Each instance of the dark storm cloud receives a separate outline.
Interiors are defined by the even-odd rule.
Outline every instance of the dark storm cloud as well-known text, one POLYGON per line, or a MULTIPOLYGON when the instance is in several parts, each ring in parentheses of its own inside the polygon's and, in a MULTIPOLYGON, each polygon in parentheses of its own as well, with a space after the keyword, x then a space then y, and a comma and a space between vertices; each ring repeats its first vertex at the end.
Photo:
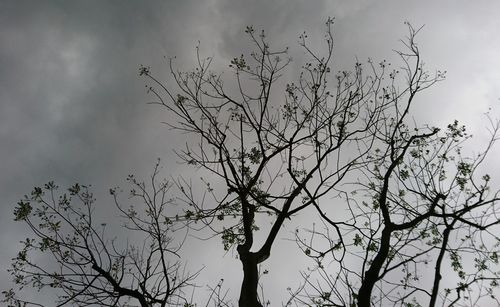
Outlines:
MULTIPOLYGON (((144 94, 143 82, 137 75, 139 64, 146 63, 162 67, 159 62, 163 53, 169 52, 174 54, 185 48, 182 44, 182 24, 190 24, 189 12, 194 4, 187 1, 181 6, 173 6, 166 2, 148 2, 149 9, 144 9, 143 3, 118 1, 104 2, 86 1, 74 2, 60 1, 42 2, 38 1, 24 2, 14 1, 3 3, 0 18, 2 25, 0 32, 2 42, 0 83, 1 89, 0 121, 3 145, 1 153, 3 173, 14 174, 33 172, 39 175, 32 179, 37 181, 44 177, 61 177, 73 180, 94 177, 105 166, 110 166, 127 154, 126 149, 130 144, 137 150, 139 144, 132 144, 142 137, 146 137, 143 124, 153 112, 144 105, 148 98, 144 94), (178 15, 185 16, 182 20, 173 18, 178 15)), ((12 183, 8 176, 2 176, 2 188, 12 183)))
MULTIPOLYGON (((22 195, 28 193, 34 185, 40 185, 49 180, 55 180, 63 186, 76 182, 92 184, 102 191, 117 184, 127 174, 136 170, 149 169, 156 157, 164 155, 167 150, 166 129, 159 124, 161 117, 153 115, 156 110, 145 106, 149 98, 145 95, 144 82, 138 76, 139 64, 148 64, 161 67, 162 54, 169 52, 175 55, 185 49, 183 42, 191 17, 205 7, 188 0, 176 5, 164 1, 148 2, 146 9, 143 2, 119 1, 2 1, 0 7, 0 192, 2 196, 0 217, 2 246, 13 244, 23 238, 12 221, 12 207, 22 195)), ((1 249, 2 268, 0 288, 7 288, 8 280, 4 271, 15 250, 1 249)))
MULTIPOLYGON (((194 48, 200 40, 203 54, 214 57, 219 69, 225 69, 231 58, 244 52, 249 44, 243 34, 244 26, 253 25, 258 29, 265 28, 274 45, 297 48, 298 35, 306 29, 313 40, 320 41, 324 30, 324 22, 329 15, 335 17, 335 66, 345 68, 351 67, 357 55, 364 62, 369 55, 376 60, 394 56, 391 50, 398 47, 398 39, 405 35, 403 21, 408 20, 417 25, 427 24, 420 37, 429 68, 443 68, 450 72, 449 80, 437 87, 432 96, 422 100, 423 112, 416 112, 426 119, 447 122, 456 117, 468 118, 467 114, 485 112, 490 102, 500 96, 499 78, 498 37, 500 22, 496 15, 500 5, 491 1, 330 1, 270 0, 144 1, 0 1, 0 196, 0 237, 2 248, 0 252, 0 289, 10 288, 8 275, 3 271, 16 251, 16 242, 24 238, 21 228, 12 221, 12 208, 16 201, 33 187, 55 179, 62 187, 74 182, 91 183, 96 187, 98 199, 106 199, 103 191, 118 184, 130 171, 147 175, 156 157, 167 158, 166 168, 173 176, 184 171, 174 160, 171 150, 183 142, 184 136, 173 133, 160 124, 167 116, 157 108, 144 104, 152 98, 146 95, 143 81, 138 76, 139 64, 150 66, 163 77, 167 69, 163 56, 176 56, 180 67, 189 67, 194 57, 194 48), (451 118, 442 117, 443 112, 450 114, 451 118)), ((205 269, 212 275, 224 268, 220 262, 205 269)), ((298 274, 289 270, 280 275, 282 279, 292 280, 298 274)), ((481 118, 475 116, 474 120, 481 127, 481 118)), ((281 261, 278 265, 295 265, 281 261)), ((300 51, 295 59, 300 64, 300 51)), ((217 248, 210 244, 206 250, 217 248)))

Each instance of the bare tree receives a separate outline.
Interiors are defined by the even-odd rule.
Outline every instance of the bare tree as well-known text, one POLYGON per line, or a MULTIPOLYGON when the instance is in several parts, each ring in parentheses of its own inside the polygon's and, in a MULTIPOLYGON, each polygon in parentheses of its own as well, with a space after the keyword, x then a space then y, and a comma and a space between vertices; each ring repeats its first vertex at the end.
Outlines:
POLYGON ((343 72, 336 77, 336 87, 332 92, 327 85, 333 51, 333 39, 331 31, 332 19, 327 22, 326 42, 327 52, 323 57, 318 56, 308 47, 306 34, 301 36, 300 44, 311 58, 311 62, 305 64, 297 83, 287 83, 284 89, 277 86, 290 63, 286 50, 273 51, 263 31, 257 35, 252 27, 245 29, 256 49, 250 56, 249 63, 244 55, 231 60, 237 92, 231 93, 225 88, 222 76, 209 70, 212 59, 202 59, 198 52, 198 66, 191 72, 178 72, 170 65, 177 88, 175 93, 153 75, 148 67, 140 71, 155 84, 149 90, 158 98, 157 102, 177 116, 178 122, 170 125, 175 129, 197 136, 200 141, 196 144, 186 144, 186 149, 177 153, 185 162, 205 170, 223 182, 224 188, 214 189, 207 181, 207 190, 216 205, 210 206, 196 200, 190 184, 179 182, 187 202, 195 212, 187 212, 221 235, 227 250, 235 244, 244 274, 238 306, 262 306, 258 299, 258 265, 268 258, 278 233, 286 221, 307 208, 317 206, 317 199, 328 194, 351 171, 365 167, 366 162, 361 158, 367 154, 375 141, 382 114, 390 100, 375 100, 380 88, 381 77, 371 81, 364 79, 358 65, 354 74, 343 72), (260 245, 254 243, 254 232, 270 217, 273 221, 260 245), (218 219, 223 220, 228 216, 234 218, 228 223, 213 223, 218 219), (281 104, 274 102, 277 97, 285 102, 281 104))
MULTIPOLYGON (((377 191, 378 203, 388 202, 390 181, 406 154, 412 151, 416 143, 431 144, 427 139, 436 137, 438 130, 433 128, 412 134, 407 127, 410 108, 416 94, 443 79, 445 74, 438 72, 432 77, 424 71, 414 39, 416 32, 411 26, 407 45, 409 53, 399 52, 405 64, 406 86, 401 90, 397 70, 388 70, 388 64, 383 62, 378 66, 370 62, 368 74, 358 62, 353 72, 341 71, 334 76, 334 86, 329 86, 333 48, 332 19, 327 22, 326 53, 322 56, 310 48, 305 34, 300 37, 300 44, 311 60, 302 66, 302 71, 296 83, 286 83, 282 99, 274 91, 284 90, 278 86, 290 62, 286 57, 287 50, 273 51, 263 31, 258 36, 251 26, 245 30, 256 48, 248 59, 243 55, 231 60, 237 90, 231 93, 224 84, 222 75, 210 71, 211 58, 202 59, 198 53, 198 66, 191 72, 178 72, 170 66, 177 87, 175 93, 153 75, 147 67, 140 71, 154 83, 149 90, 158 98, 157 102, 177 116, 178 120, 171 127, 199 137, 198 144, 186 144, 186 149, 177 153, 185 162, 204 169, 223 182, 223 189, 214 189, 207 181, 207 191, 213 198, 215 205, 209 206, 193 197, 196 193, 186 181, 180 182, 186 201, 195 210, 187 212, 222 236, 227 250, 235 243, 244 274, 239 306, 262 306, 258 299, 258 265, 269 258, 274 241, 285 222, 307 208, 313 208, 334 228, 339 241, 335 246, 345 251, 347 247, 341 226, 358 229, 358 224, 351 222, 334 222, 324 212, 319 200, 329 198, 348 177, 373 174, 372 168, 376 167, 381 183, 370 182, 371 192, 377 191), (265 240, 259 245, 254 244, 254 233, 262 224, 261 214, 273 218, 271 227, 266 230, 265 240), (233 224, 214 223, 216 217, 223 221, 227 215, 235 217, 233 224)), ((401 218, 401 224, 394 224, 385 205, 379 205, 382 214, 379 225, 368 226, 370 246, 378 242, 374 237, 384 228, 382 222, 385 218, 390 225, 375 249, 380 256, 372 260, 368 256, 362 267, 362 282, 359 289, 359 305, 363 306, 370 301, 373 288, 379 278, 381 267, 389 254, 390 238, 396 231, 412 230, 430 215, 422 213, 413 219, 401 218)), ((432 213, 445 195, 444 191, 430 196, 432 213)), ((412 174, 417 180, 427 180, 422 172, 412 174)))
MULTIPOLYGON (((142 306, 190 306, 189 296, 184 290, 193 286, 192 282, 199 272, 191 274, 185 270, 178 253, 183 244, 188 229, 165 216, 172 210, 169 206, 171 199, 168 194, 172 184, 158 179, 159 164, 157 164, 151 177, 149 183, 139 181, 132 175, 128 179, 131 185, 130 196, 130 206, 124 207, 119 200, 119 189, 110 189, 117 208, 125 219, 124 227, 128 234, 125 242, 107 238, 106 223, 96 224, 94 197, 87 186, 75 185, 69 189, 67 193, 59 194, 57 186, 51 181, 42 188, 35 188, 31 194, 19 202, 15 210, 15 220, 25 222, 32 231, 33 238, 27 238, 22 249, 14 259, 11 271, 15 282, 21 286, 32 286, 39 289, 49 287, 57 289, 57 307, 70 303, 80 306, 126 306, 130 300, 138 302, 142 306), (49 259, 49 263, 41 262, 36 258, 49 259), (137 244, 130 244, 129 240, 136 240, 137 244)), ((7 301, 13 306, 38 305, 18 298, 13 290, 4 292, 7 301)))
MULTIPOLYGON (((259 265, 268 260, 281 230, 294 224, 306 210, 318 215, 321 226, 310 229, 306 240, 303 230, 296 230, 296 240, 305 255, 315 260, 316 268, 303 273, 304 283, 292 294, 288 304, 323 306, 369 306, 376 305, 419 306, 419 301, 428 300, 431 307, 439 303, 454 305, 471 301, 472 285, 497 284, 496 270, 498 239, 493 230, 498 223, 497 210, 498 193, 489 191, 490 176, 478 176, 483 161, 497 137, 499 123, 492 120, 491 141, 486 149, 470 158, 463 156, 461 146, 468 137, 463 127, 455 121, 444 130, 414 123, 410 111, 418 94, 444 79, 444 72, 430 74, 425 71, 415 39, 418 31, 410 26, 404 51, 398 52, 404 66, 393 70, 387 62, 362 64, 357 62, 353 71, 333 71, 333 19, 328 18, 324 53, 316 51, 303 33, 298 42, 308 59, 293 82, 288 80, 291 63, 287 49, 274 49, 263 31, 257 34, 252 26, 245 30, 256 50, 231 59, 231 77, 211 71, 212 58, 202 58, 197 47, 196 68, 187 72, 177 71, 170 59, 171 84, 163 81, 147 67, 141 67, 140 74, 150 81, 149 92, 156 98, 152 103, 164 107, 175 119, 167 125, 188 136, 185 148, 176 150, 179 159, 203 173, 201 184, 181 177, 173 182, 180 192, 175 198, 166 199, 169 183, 156 181, 157 168, 149 186, 130 178, 135 190, 131 194, 145 204, 144 216, 119 204, 115 190, 111 191, 119 210, 129 222, 127 229, 144 234, 146 244, 138 249, 127 245, 120 250, 112 241, 105 241, 101 228, 96 228, 91 219, 93 197, 78 185, 69 191, 83 202, 85 211, 69 205, 66 195, 58 201, 54 199, 54 184, 37 190, 16 208, 16 219, 26 221, 41 242, 28 240, 14 263, 13 274, 21 285, 34 282, 36 286, 55 285, 66 293, 61 302, 119 304, 124 296, 136 299, 144 306, 154 305, 191 304, 183 291, 197 274, 184 274, 176 259, 182 241, 175 244, 169 233, 182 229, 220 237, 226 250, 236 251, 243 270, 239 307, 258 307, 267 304, 259 295, 259 265), (57 274, 48 273, 25 257, 31 250, 51 251, 61 266, 57 274), (460 281, 455 287, 443 287, 442 274, 455 271, 460 281), (432 272, 432 282, 422 282, 422 269, 432 272), (180 212, 168 211, 168 203, 177 203, 180 212), (61 224, 69 225, 70 236, 62 235, 61 224), (32 222, 35 217, 43 220, 41 229, 32 222), (42 203, 41 208, 33 209, 32 202, 42 203), (465 259, 473 261, 472 265, 463 264, 465 259)), ((219 285, 212 292, 219 307, 223 303, 219 285)), ((494 295, 493 290, 482 287, 475 296, 494 295)))
POLYGON ((494 289, 498 283, 499 209, 499 191, 490 191, 490 176, 481 172, 481 166, 498 136, 499 122, 487 117, 490 124, 490 140, 485 149, 468 156, 463 154, 463 145, 470 138, 465 128, 455 121, 443 131, 437 128, 417 125, 409 115, 417 94, 443 78, 442 72, 432 76, 425 71, 415 39, 417 31, 409 25, 409 38, 404 41, 407 51, 398 51, 404 65, 389 76, 393 83, 381 89, 383 96, 377 98, 392 101, 381 114, 382 124, 376 128, 376 139, 369 153, 361 157, 367 167, 359 170, 357 179, 349 185, 349 190, 339 191, 338 196, 347 206, 350 218, 325 212, 328 207, 317 204, 324 223, 322 228, 309 230, 307 239, 301 234, 296 234, 297 241, 302 250, 317 263, 317 272, 324 283, 306 281, 300 294, 292 293, 300 302, 314 303, 324 306, 423 306, 477 306, 480 299, 489 298, 498 304, 494 289), (458 274, 453 279, 458 281, 441 286, 443 272, 451 275, 458 274), (406 87, 402 92, 395 76, 400 72, 404 74, 406 87), (324 263, 333 263, 331 269, 324 268, 324 263))

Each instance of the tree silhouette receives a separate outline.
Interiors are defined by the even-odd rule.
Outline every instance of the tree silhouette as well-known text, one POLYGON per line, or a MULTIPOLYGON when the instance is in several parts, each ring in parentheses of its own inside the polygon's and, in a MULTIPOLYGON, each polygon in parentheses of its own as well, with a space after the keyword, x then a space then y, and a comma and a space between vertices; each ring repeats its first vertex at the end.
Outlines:
MULTIPOLYGON (((51 181, 42 188, 35 187, 31 194, 19 202, 14 212, 16 221, 25 221, 35 238, 28 238, 23 242, 23 247, 13 261, 11 272, 16 283, 22 287, 29 285, 39 289, 49 287, 57 289, 57 306, 63 306, 70 303, 80 306, 128 306, 129 299, 135 299, 142 306, 192 306, 185 289, 193 286, 193 281, 200 272, 188 273, 180 260, 179 251, 183 245, 186 234, 178 233, 188 229, 169 219, 166 214, 171 213, 171 208, 167 208, 171 202, 171 198, 168 194, 172 184, 157 178, 160 167, 158 162, 148 183, 139 181, 132 175, 127 178, 131 186, 130 193, 130 206, 124 207, 119 200, 120 191, 116 189, 109 190, 116 205, 126 222, 122 227, 130 236, 125 243, 114 239, 108 239, 105 223, 95 224, 95 199, 88 187, 77 184, 68 189, 68 193, 58 194, 58 187, 51 181), (44 254, 56 261, 43 264, 35 259, 44 254), (136 244, 129 243, 128 239, 135 240, 136 244)), ((7 300, 12 306, 40 305, 34 302, 25 301, 16 297, 16 293, 12 290, 3 292, 7 300)), ((222 297, 215 287, 214 297, 216 301, 222 297)))
MULTIPOLYGON (((259 296, 259 266, 272 256, 272 249, 280 232, 307 211, 317 214, 322 227, 295 231, 298 248, 317 265, 313 270, 303 272, 304 282, 291 296, 287 304, 323 306, 370 306, 374 305, 417 306, 424 301, 433 307, 438 302, 451 305, 494 294, 498 276, 496 272, 498 240, 494 230, 498 223, 497 212, 498 193, 489 191, 490 176, 479 174, 481 165, 497 137, 498 122, 491 120, 491 139, 486 149, 470 158, 462 155, 462 144, 469 138, 464 127, 454 122, 444 130, 414 123, 411 113, 416 95, 444 79, 444 72, 428 73, 424 68, 415 38, 418 31, 410 25, 404 51, 397 51, 404 65, 392 70, 388 62, 356 64, 353 71, 333 72, 333 20, 328 18, 324 54, 314 50, 305 33, 300 36, 299 44, 308 58, 294 82, 286 81, 291 64, 287 49, 273 49, 264 31, 257 33, 252 26, 245 30, 256 50, 234 58, 229 65, 233 79, 211 70, 212 58, 202 58, 197 47, 197 66, 189 72, 178 72, 170 59, 171 84, 162 81, 146 66, 139 71, 152 84, 148 88, 157 103, 176 118, 168 126, 188 136, 185 148, 175 151, 181 160, 206 175, 200 185, 182 177, 175 181, 176 198, 165 197, 171 184, 157 181, 158 166, 148 187, 131 176, 132 197, 138 197, 146 208, 143 216, 134 208, 124 208, 118 200, 116 190, 111 191, 119 210, 129 222, 126 229, 144 234, 144 246, 119 248, 103 237, 103 231, 92 224, 92 194, 77 185, 70 190, 71 196, 81 199, 84 210, 73 206, 65 195, 58 201, 52 196, 56 186, 50 184, 19 203, 15 219, 27 222, 38 241, 28 239, 12 266, 16 283, 58 287, 66 293, 58 298, 60 303, 116 305, 126 297, 138 300, 141 306, 191 304, 182 289, 191 285, 196 274, 183 273, 177 254, 183 243, 174 244, 174 231, 197 231, 220 237, 226 250, 235 250, 242 265, 243 276, 238 303, 240 307, 259 307, 265 303, 259 296), (27 255, 34 250, 52 254, 61 266, 56 274, 30 261, 27 255), (454 287, 441 287, 442 273, 457 271, 459 283, 454 287), (421 269, 432 267, 432 283, 422 282, 421 269), (176 213, 167 207, 175 202, 181 210, 176 213), (35 225, 32 219, 41 219, 43 227, 35 225), (473 265, 464 264, 465 259, 474 261, 473 265), (476 292, 471 289, 475 284, 480 286, 476 292), (257 230, 262 240, 255 239, 257 230), (62 223, 70 228, 64 232, 62 223)), ((215 305, 221 306, 223 296, 214 289, 215 305)), ((14 292, 7 292, 8 299, 15 301, 14 292)))

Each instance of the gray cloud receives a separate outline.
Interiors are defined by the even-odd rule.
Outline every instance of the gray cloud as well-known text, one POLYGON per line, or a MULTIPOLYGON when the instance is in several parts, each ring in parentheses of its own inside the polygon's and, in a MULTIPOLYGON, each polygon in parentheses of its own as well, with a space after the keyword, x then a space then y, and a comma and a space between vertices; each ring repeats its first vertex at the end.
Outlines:
MULTIPOLYGON (((328 16, 336 17, 335 31, 337 67, 349 68, 357 55, 363 62, 369 55, 375 59, 394 58, 391 50, 398 47, 398 39, 406 33, 402 22, 409 19, 416 25, 426 24, 421 36, 421 46, 429 66, 449 70, 449 79, 423 98, 417 117, 442 124, 458 117, 476 129, 483 129, 481 114, 490 106, 497 107, 500 94, 499 57, 500 45, 498 38, 500 4, 492 1, 355 1, 234 1, 226 0, 194 1, 0 1, 0 196, 0 235, 2 248, 0 252, 0 289, 10 288, 9 276, 3 270, 16 251, 16 242, 23 238, 22 228, 12 221, 12 209, 16 201, 32 187, 54 179, 62 186, 78 181, 95 185, 99 199, 106 199, 104 192, 107 188, 119 184, 129 172, 147 175, 156 157, 166 158, 166 173, 174 175, 186 171, 172 161, 171 150, 183 143, 184 136, 173 133, 160 123, 168 115, 145 103, 151 99, 146 95, 143 81, 138 76, 139 64, 150 66, 164 77, 168 68, 162 56, 177 56, 180 67, 186 67, 194 57, 194 48, 200 40, 203 53, 215 57, 218 67, 223 69, 231 58, 242 53, 249 44, 242 33, 244 27, 251 24, 265 29, 277 46, 297 47, 298 34, 306 29, 317 42, 322 38, 323 24, 328 16)), ((207 270, 214 274, 222 267, 207 270)))

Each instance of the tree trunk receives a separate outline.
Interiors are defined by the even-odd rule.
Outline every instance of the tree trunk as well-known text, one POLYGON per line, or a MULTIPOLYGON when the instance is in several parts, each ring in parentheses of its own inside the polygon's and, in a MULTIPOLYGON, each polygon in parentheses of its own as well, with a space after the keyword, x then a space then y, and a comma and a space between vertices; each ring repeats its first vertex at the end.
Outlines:
POLYGON ((381 243, 379 250, 377 254, 374 258, 370 267, 366 272, 360 288, 358 294, 358 307, 371 307, 371 298, 373 289, 375 285, 379 278, 379 273, 382 267, 384 262, 387 258, 389 253, 390 247, 390 241, 392 230, 387 227, 382 231, 381 243))
POLYGON ((257 259, 256 254, 249 251, 242 250, 244 249, 239 247, 238 251, 240 260, 242 262, 244 275, 240 294, 239 303, 239 307, 263 307, 261 303, 258 300, 258 295, 257 293, 259 276, 258 275, 258 263, 257 259))

